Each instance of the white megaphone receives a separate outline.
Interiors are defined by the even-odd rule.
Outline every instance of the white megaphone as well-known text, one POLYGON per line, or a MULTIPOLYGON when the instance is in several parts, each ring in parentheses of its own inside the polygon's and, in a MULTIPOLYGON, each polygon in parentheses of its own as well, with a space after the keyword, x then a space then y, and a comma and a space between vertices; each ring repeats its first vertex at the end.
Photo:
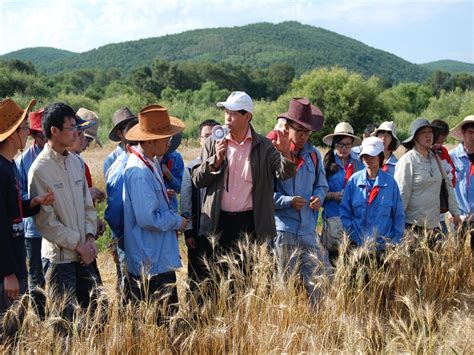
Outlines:
POLYGON ((212 128, 212 138, 216 141, 220 141, 224 139, 230 132, 230 128, 226 125, 217 125, 212 128))

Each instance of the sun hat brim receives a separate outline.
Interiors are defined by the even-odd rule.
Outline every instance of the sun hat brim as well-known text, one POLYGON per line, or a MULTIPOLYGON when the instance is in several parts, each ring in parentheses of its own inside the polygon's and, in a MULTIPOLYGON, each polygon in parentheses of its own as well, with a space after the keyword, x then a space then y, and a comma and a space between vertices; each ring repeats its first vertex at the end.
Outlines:
POLYGON ((0 134, 0 142, 2 142, 8 138, 20 125, 24 120, 33 106, 37 103, 36 99, 32 99, 27 106, 16 122, 7 130, 4 132, 0 134))
POLYGON ((464 139, 462 132, 463 127, 467 124, 474 124, 474 115, 470 115, 468 116, 467 116, 459 123, 453 128, 451 129, 449 134, 453 137, 458 140, 463 141, 464 139))
POLYGON ((125 135, 125 138, 130 141, 146 141, 159 139, 168 138, 177 134, 185 130, 185 125, 183 121, 176 117, 169 116, 170 120, 170 125, 156 132, 152 132, 143 130, 139 123, 137 124, 130 129, 125 135))
POLYGON ((326 135, 322 140, 326 145, 331 146, 333 142, 334 137, 337 136, 344 136, 348 137, 353 138, 353 146, 358 146, 361 144, 362 140, 362 139, 352 134, 341 132, 339 133, 334 133, 326 135))

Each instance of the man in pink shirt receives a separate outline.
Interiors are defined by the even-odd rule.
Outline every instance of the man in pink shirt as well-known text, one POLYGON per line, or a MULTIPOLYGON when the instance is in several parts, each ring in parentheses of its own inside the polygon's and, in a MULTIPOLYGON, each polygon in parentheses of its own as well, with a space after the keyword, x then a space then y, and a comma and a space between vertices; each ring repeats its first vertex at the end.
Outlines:
POLYGON ((265 137, 255 132, 250 123, 253 117, 253 103, 251 97, 244 92, 237 91, 232 93, 225 102, 216 103, 218 107, 223 107, 225 112, 225 123, 231 132, 223 139, 217 142, 213 137, 207 139, 201 151, 201 163, 193 168, 192 177, 194 184, 199 188, 207 187, 205 201, 201 212, 200 235, 211 236, 218 235, 218 246, 223 251, 230 251, 246 233, 252 241, 264 242, 276 235, 273 194, 273 178, 287 179, 295 176, 296 168, 290 149, 288 133, 278 132, 278 137, 273 143, 265 137))

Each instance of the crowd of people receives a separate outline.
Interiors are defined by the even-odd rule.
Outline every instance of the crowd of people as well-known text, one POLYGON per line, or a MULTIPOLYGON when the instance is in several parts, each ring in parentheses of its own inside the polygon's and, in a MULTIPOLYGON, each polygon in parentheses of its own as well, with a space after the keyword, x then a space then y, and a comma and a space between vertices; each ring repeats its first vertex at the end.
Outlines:
MULTIPOLYGON (((279 114, 274 130, 264 136, 256 132, 252 126, 254 108, 251 96, 238 90, 216 106, 224 108, 224 127, 212 119, 206 119, 199 125, 200 156, 185 165, 178 150, 185 123, 158 104, 146 106, 136 115, 125 106, 114 113, 109 139, 119 143, 103 164, 106 193, 95 187, 87 164, 79 154, 94 140, 101 145, 97 135, 99 118, 95 112, 82 108, 76 111, 65 103, 54 103, 37 111, 31 112, 35 99, 24 110, 10 98, 0 101, 0 315, 4 314, 15 300, 24 293, 30 293, 33 306, 41 318, 45 318, 45 289, 53 292, 54 298, 69 297, 60 316, 72 321, 78 305, 83 309, 93 304, 102 283, 97 261, 96 239, 105 231, 105 222, 97 218, 95 202, 106 200, 105 220, 111 229, 117 273, 117 289, 124 303, 151 300, 167 303, 170 314, 177 311, 176 270, 182 266, 178 238, 183 232, 187 249, 189 282, 194 290, 210 276, 209 268, 224 253, 237 253, 239 242, 246 238, 252 243, 266 244, 276 258, 278 271, 283 280, 294 272, 300 275, 312 304, 317 304, 320 293, 314 277, 330 273, 337 264, 344 233, 349 236, 349 251, 369 243, 379 260, 389 244, 397 244, 406 236, 429 235, 428 242, 432 248, 450 231, 470 232, 474 207, 474 115, 468 116, 450 131, 446 121, 419 118, 412 122, 409 137, 400 143, 395 124, 389 121, 367 129, 361 140, 348 122, 341 122, 322 141, 329 148, 324 156, 310 141, 311 134, 322 129, 324 114, 305 98, 291 98, 287 112, 279 114), (449 135, 461 142, 450 153, 443 144, 449 135), (407 149, 398 161, 394 153, 401 144, 407 149), (318 235, 317 224, 321 210, 322 230, 318 235), (33 143, 25 150, 29 134, 33 143)), ((240 258, 242 269, 247 264, 240 258)))

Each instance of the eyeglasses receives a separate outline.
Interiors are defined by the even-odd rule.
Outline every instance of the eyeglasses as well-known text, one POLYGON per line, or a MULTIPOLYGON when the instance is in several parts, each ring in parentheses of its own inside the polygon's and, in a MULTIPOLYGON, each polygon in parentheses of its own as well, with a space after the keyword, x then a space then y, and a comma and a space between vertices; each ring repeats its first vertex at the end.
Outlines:
POLYGON ((336 147, 341 149, 350 148, 352 147, 352 143, 336 143, 335 146, 336 147))
POLYGON ((293 129, 298 135, 307 135, 309 136, 312 132, 312 131, 302 128, 296 127, 292 125, 289 125, 289 128, 293 129))
POLYGON ((78 129, 78 127, 77 126, 67 127, 63 126, 63 130, 66 130, 71 132, 79 130, 78 129))

